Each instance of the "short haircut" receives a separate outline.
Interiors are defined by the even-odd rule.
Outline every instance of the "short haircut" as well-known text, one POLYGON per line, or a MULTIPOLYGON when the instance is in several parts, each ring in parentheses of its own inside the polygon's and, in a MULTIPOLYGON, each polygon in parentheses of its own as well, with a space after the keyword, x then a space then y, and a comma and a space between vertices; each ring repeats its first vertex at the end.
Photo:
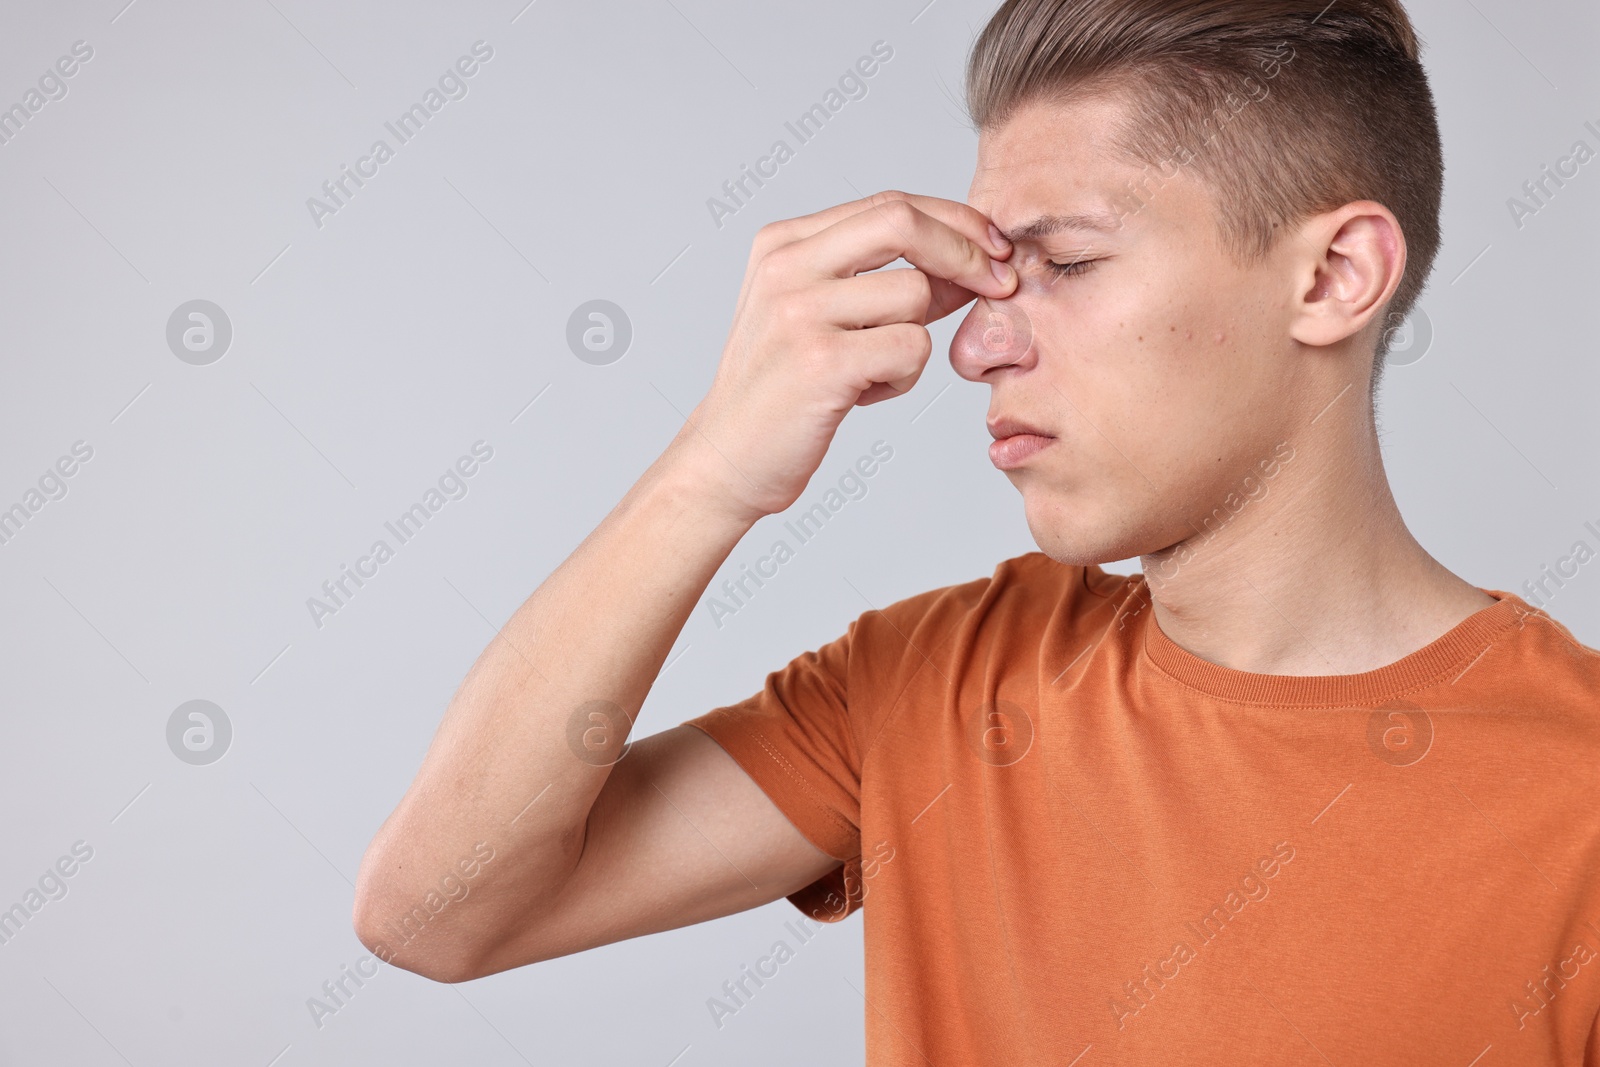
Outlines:
POLYGON ((1376 389, 1394 330, 1419 297, 1439 249, 1443 166, 1436 112, 1411 21, 1397 0, 1005 0, 973 43, 966 74, 967 112, 978 131, 999 127, 1022 105, 1115 94, 1130 102, 1130 119, 1113 133, 1113 144, 1131 161, 1170 177, 1188 165, 1214 199, 1220 241, 1238 263, 1260 262, 1286 226, 1358 199, 1383 203, 1398 219, 1407 242, 1407 262, 1378 341, 1370 387, 1376 389))

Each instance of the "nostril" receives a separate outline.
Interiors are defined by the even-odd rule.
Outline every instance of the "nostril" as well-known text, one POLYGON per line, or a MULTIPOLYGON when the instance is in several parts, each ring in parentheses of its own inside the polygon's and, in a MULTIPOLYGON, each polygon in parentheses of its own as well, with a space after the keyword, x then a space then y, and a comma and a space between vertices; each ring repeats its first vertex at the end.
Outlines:
POLYGON ((1003 366, 1017 362, 1025 355, 1031 345, 1032 335, 1031 320, 1019 304, 993 302, 986 298, 980 298, 978 346, 975 354, 979 360, 989 366, 1003 366))

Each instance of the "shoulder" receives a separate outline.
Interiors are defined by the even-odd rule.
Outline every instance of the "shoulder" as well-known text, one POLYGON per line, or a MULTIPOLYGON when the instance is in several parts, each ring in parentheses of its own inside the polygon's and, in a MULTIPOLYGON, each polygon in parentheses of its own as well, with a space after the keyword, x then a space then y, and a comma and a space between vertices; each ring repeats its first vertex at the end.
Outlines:
POLYGON ((973 654, 973 648, 1001 638, 1011 642, 1024 633, 1041 639, 1048 633, 1105 626, 1130 595, 1138 595, 1143 575, 1110 574, 1095 565, 1062 564, 1039 550, 998 561, 989 575, 938 587, 899 599, 860 616, 851 626, 852 651, 880 666, 886 661, 903 659, 909 672, 973 654))
POLYGON ((897 600, 884 607, 881 613, 903 621, 931 615, 956 616, 978 612, 1071 608, 1081 604, 1113 596, 1140 577, 1106 573, 1097 565, 1084 566, 1060 563, 1039 550, 1000 560, 988 575, 930 589, 897 600))
POLYGON ((1523 695, 1579 713, 1585 718, 1600 724, 1600 651, 1581 643, 1566 626, 1542 609, 1531 607, 1517 595, 1495 591, 1514 604, 1515 623, 1507 626, 1510 661, 1500 677, 1520 688, 1523 695))

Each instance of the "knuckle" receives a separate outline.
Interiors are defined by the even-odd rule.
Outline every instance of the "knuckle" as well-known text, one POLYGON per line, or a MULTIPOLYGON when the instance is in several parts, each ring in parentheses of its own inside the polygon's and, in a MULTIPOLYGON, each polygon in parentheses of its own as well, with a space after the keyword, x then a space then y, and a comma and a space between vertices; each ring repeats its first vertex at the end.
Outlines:
POLYGON ((874 207, 883 207, 892 203, 908 204, 908 194, 898 189, 887 189, 874 194, 868 198, 868 203, 874 207))
POLYGON ((791 294, 784 299, 777 302, 773 308, 773 318, 777 325, 786 332, 800 332, 814 321, 809 304, 797 294, 791 294))
POLYGON ((890 335, 899 352, 906 358, 908 367, 920 363, 927 355, 931 354, 932 341, 931 336, 926 329, 915 324, 897 324, 890 335))
POLYGON ((784 243, 784 238, 789 220, 773 220, 761 226, 757 231, 754 238, 755 243, 759 245, 775 246, 784 243))
POLYGON ((826 338, 817 337, 809 339, 795 348, 795 358, 803 376, 809 380, 823 380, 839 374, 845 365, 826 338))
POLYGON ((754 268, 755 273, 760 279, 769 280, 782 276, 790 269, 794 256, 789 245, 778 245, 762 253, 756 261, 754 268))
POLYGON ((899 378, 894 385, 897 392, 903 394, 910 391, 919 382, 924 366, 919 366, 908 367, 906 373, 899 378))
POLYGON ((904 231, 914 226, 920 213, 907 199, 892 199, 882 204, 879 209, 887 220, 898 230, 904 231))
POLYGON ((752 242, 752 259, 758 260, 790 242, 788 220, 777 220, 761 226, 756 233, 752 242))

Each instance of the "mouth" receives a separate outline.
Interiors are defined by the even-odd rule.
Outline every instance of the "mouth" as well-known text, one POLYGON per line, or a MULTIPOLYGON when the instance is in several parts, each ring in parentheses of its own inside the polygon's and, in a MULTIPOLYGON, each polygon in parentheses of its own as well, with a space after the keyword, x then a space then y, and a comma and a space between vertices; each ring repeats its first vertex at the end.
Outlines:
POLYGON ((1046 437, 1053 437, 1047 431, 1033 425, 1009 418, 1001 418, 989 421, 986 425, 992 437, 997 440, 1020 435, 1046 437))
POLYGON ((987 427, 994 440, 989 448, 990 459, 994 466, 1001 470, 1010 470, 1018 467, 1053 443, 1056 439, 1042 429, 1017 420, 1003 418, 988 422, 987 427))

